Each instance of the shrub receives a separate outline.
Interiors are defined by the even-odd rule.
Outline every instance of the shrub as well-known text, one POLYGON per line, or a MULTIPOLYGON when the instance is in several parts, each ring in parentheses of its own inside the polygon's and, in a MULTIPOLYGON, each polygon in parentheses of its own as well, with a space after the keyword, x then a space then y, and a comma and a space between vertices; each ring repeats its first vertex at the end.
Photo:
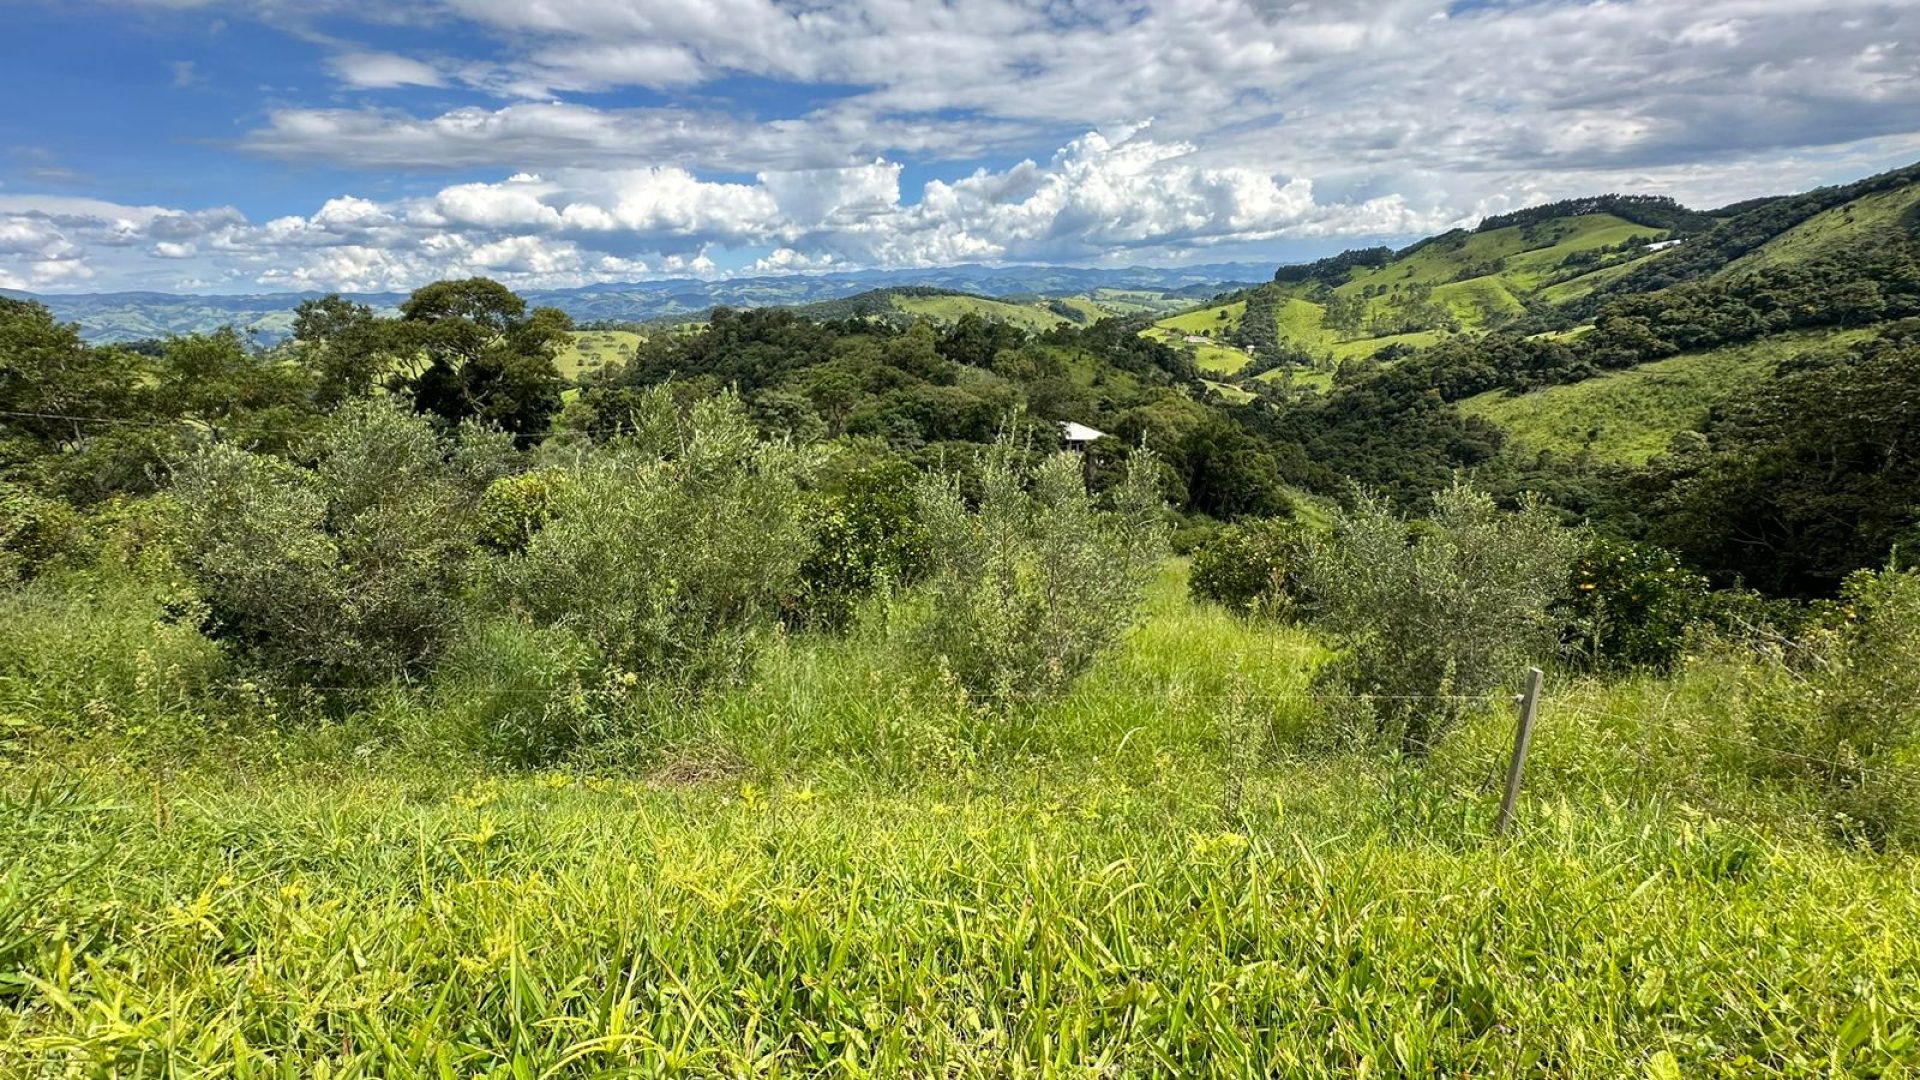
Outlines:
POLYGON ((1689 629, 1704 613, 1709 584, 1704 577, 1682 567, 1675 555, 1654 545, 1599 538, 1590 542, 1575 563, 1558 610, 1565 622, 1564 640, 1572 657, 1587 667, 1668 669, 1681 653, 1689 629))
POLYGON ((796 601, 796 614, 802 623, 831 628, 844 628, 861 601, 882 588, 910 586, 924 576, 928 554, 928 533, 916 514, 915 491, 919 473, 903 460, 892 458, 858 468, 846 478, 839 491, 819 496, 808 515, 814 546, 800 568, 801 589, 796 601))
POLYGON ((459 621, 460 595, 475 546, 475 508, 490 472, 420 418, 388 402, 355 402, 338 412, 319 441, 311 468, 222 444, 208 449, 182 469, 174 489, 186 515, 185 561, 208 601, 217 633, 233 640, 277 675, 359 686, 420 672, 442 648, 459 621))
POLYGON ((435 682, 442 717, 455 731, 458 741, 510 766, 532 767, 550 763, 576 746, 614 728, 614 702, 607 700, 592 646, 564 630, 532 626, 514 617, 480 618, 450 646, 435 682))
POLYGON ((1803 633, 1793 657, 1803 677, 1783 683, 1788 688, 1754 718, 1756 742, 1774 753, 1761 755, 1773 770, 1815 781, 1840 824, 1876 844, 1920 844, 1920 577, 1920 573, 1891 568, 1879 572, 1861 571, 1848 578, 1830 618, 1803 633))
MULTIPOLYGON (((1227 527, 1210 518, 1188 516, 1178 520, 1168 535, 1168 546, 1173 555, 1190 558, 1201 547, 1210 542, 1227 527)), ((1169 499, 1177 504, 1179 500, 1169 499)))
POLYGON ((79 515, 64 502, 44 497, 17 485, 0 481, 0 583, 28 579, 51 567, 74 559, 86 545, 87 535, 79 515))
POLYGON ((568 479, 567 471, 553 466, 502 477, 487 487, 479 505, 479 533, 482 543, 495 551, 514 552, 523 550, 532 537, 553 515, 555 506, 568 479))
POLYGON ((654 389, 637 398, 634 436, 578 458, 552 490, 549 517, 520 550, 497 561, 494 579, 507 600, 539 625, 563 630, 590 644, 602 662, 646 680, 690 688, 734 675, 750 661, 763 635, 775 628, 782 599, 793 595, 810 542, 803 518, 801 483, 812 467, 812 456, 784 442, 762 441, 737 397, 727 394, 679 409, 666 389, 654 389))
POLYGON ((1331 536, 1310 542, 1305 575, 1315 620, 1342 639, 1346 653, 1316 677, 1321 685, 1360 696, 1354 712, 1371 728, 1371 736, 1397 739, 1404 752, 1425 753, 1473 700, 1515 684, 1528 664, 1543 662, 1555 649, 1559 629, 1549 609, 1563 588, 1579 541, 1538 504, 1505 513, 1486 494, 1459 485, 1434 495, 1432 518, 1412 527, 1380 498, 1362 494, 1353 510, 1334 513, 1331 536))
POLYGON ((999 706, 1045 698, 1063 691, 1132 621, 1154 567, 1165 550, 1164 507, 1157 493, 1152 455, 1135 453, 1126 478, 1109 492, 1110 509, 1100 509, 1086 491, 1078 455, 1062 452, 1049 457, 1030 474, 1020 464, 1026 448, 1004 433, 981 462, 979 508, 971 512, 954 478, 942 475, 923 480, 917 501, 933 546, 931 612, 919 639, 920 648, 976 698, 999 706))
POLYGON ((1264 615, 1284 619, 1291 616, 1302 586, 1300 578, 1306 547, 1305 535, 1295 523, 1279 519, 1263 519, 1225 527, 1194 551, 1189 587, 1194 599, 1214 602, 1238 613, 1264 615))
POLYGON ((206 724, 209 697, 224 672, 225 659, 216 645, 197 628, 203 613, 192 599, 153 583, 110 574, 43 578, 0 592, 0 740, 38 730, 67 735, 118 735, 161 746, 191 742, 206 724))

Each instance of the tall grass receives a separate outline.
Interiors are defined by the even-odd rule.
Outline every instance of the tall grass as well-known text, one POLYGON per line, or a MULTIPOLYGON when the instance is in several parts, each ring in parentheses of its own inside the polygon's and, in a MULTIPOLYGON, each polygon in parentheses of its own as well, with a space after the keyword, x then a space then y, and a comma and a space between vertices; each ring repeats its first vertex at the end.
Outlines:
MULTIPOLYGON (((1145 617, 1064 696, 991 714, 936 672, 910 670, 911 636, 875 615, 849 637, 775 637, 750 678, 697 697, 631 702, 650 723, 644 739, 607 741, 562 772, 505 771, 440 747, 485 672, 450 675, 443 696, 374 698, 278 763, 209 752, 163 771, 78 753, 0 756, 0 1076, 691 1076, 1354 1075, 1723 1076, 1910 1075, 1920 1056, 1920 863, 1837 844, 1791 776, 1758 782, 1742 750, 1766 690, 1727 657, 1701 655, 1670 677, 1550 682, 1516 836, 1487 838, 1512 719, 1500 702, 1466 716, 1424 765, 1324 750, 1325 693, 1310 686, 1328 651, 1313 635, 1191 605, 1177 563, 1150 586, 1145 617)), ((0 634, 12 666, 29 644, 15 628, 0 634)))
POLYGON ((1510 847, 1466 840, 1418 782, 1327 764, 1255 780, 1235 821, 1223 823, 1213 778, 1170 769, 1144 779, 1044 772, 981 784, 930 780, 901 795, 841 784, 715 784, 675 790, 564 776, 504 780, 390 776, 314 785, 287 774, 240 785, 196 781, 160 788, 96 778, 67 791, 10 784, 0 841, 6 858, 0 1068, 13 1074, 498 1076, 585 1075, 1567 1075, 1893 1075, 1918 1052, 1920 886, 1912 866, 1792 846, 1706 818, 1656 819, 1611 804, 1538 804, 1510 847))

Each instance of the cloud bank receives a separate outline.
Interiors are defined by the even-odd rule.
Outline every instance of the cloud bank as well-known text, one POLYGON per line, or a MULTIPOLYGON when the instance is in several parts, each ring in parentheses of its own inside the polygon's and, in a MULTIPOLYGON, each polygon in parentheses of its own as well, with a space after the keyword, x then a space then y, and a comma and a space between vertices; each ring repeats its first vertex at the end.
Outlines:
POLYGON ((404 287, 452 273, 485 273, 523 284, 563 284, 730 269, 795 270, 976 261, 1161 262, 1418 234, 1543 199, 1618 190, 1662 192, 1702 206, 1854 175, 1920 156, 1920 4, 1880 1, 1523 0, 1494 4, 1415 0, 974 0, 960 5, 881 0, 321 0, 118 0, 172 18, 252 19, 310 43, 333 91, 318 102, 276 99, 244 120, 223 152, 368 176, 300 215, 265 218, 233 207, 139 208, 0 192, 0 286, 63 289, 173 280, 198 287, 404 287))
POLYGON ((768 249, 754 265, 762 272, 835 266, 915 267, 971 261, 1124 261, 1275 237, 1424 231, 1447 223, 1390 195, 1356 202, 1320 203, 1307 179, 1282 180, 1250 169, 1197 165, 1192 144, 1157 141, 1132 130, 1117 138, 1091 131, 1047 159, 927 183, 911 203, 903 199, 900 164, 880 159, 856 166, 761 172, 750 182, 704 180, 685 168, 570 169, 447 186, 430 195, 384 203, 350 195, 329 200, 310 214, 253 222, 230 206, 196 212, 0 195, 0 259, 15 258, 0 286, 34 288, 87 282, 100 262, 120 273, 143 260, 194 260, 202 282, 296 288, 395 289, 452 274, 484 274, 520 284, 570 285, 648 276, 712 273, 711 249, 768 249))

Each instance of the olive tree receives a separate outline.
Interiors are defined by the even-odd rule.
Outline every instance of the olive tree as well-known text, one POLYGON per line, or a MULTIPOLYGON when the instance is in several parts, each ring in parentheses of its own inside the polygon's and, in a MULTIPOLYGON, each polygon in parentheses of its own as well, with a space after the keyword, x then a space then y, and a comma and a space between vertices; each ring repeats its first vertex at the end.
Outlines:
POLYGON ((173 486, 185 516, 184 561, 206 597, 217 632, 281 677, 358 685, 417 674, 437 655, 460 620, 460 598, 475 550, 475 511, 486 484, 502 470, 509 448, 499 436, 472 435, 460 441, 390 400, 351 402, 332 417, 304 463, 215 443, 182 467, 173 486))
POLYGON ((980 472, 978 507, 970 507, 956 479, 932 475, 921 484, 917 501, 932 546, 931 611, 918 643, 929 660, 943 666, 975 697, 1004 706, 1062 693, 1135 618, 1145 587, 1165 549, 1164 506, 1159 496, 1153 456, 1143 451, 1133 455, 1126 478, 1107 493, 1108 506, 1099 505, 1087 492, 1078 454, 1056 453, 1031 470, 1022 465, 1028 455, 1011 434, 1003 434, 986 453, 980 472))
POLYGON ((647 680, 692 686, 740 671, 777 621, 782 600, 794 594, 810 543, 801 484, 814 465, 814 453, 786 442, 762 440, 738 398, 730 393, 702 400, 682 410, 662 387, 643 394, 632 418, 636 434, 578 456, 545 484, 537 527, 496 566, 496 580, 509 603, 540 626, 566 632, 589 644, 603 662, 647 680))
POLYGON ((1579 537, 1541 506, 1530 504, 1517 511, 1502 511, 1487 494, 1459 485, 1435 494, 1430 519, 1410 524, 1383 500, 1363 493, 1352 510, 1334 514, 1332 533, 1309 543, 1305 576, 1314 621, 1340 639, 1343 655, 1317 676, 1321 688, 1355 696, 1354 711, 1370 721, 1376 735, 1396 740, 1407 752, 1424 753, 1472 701, 1514 684, 1529 664, 1544 662, 1557 648, 1559 626, 1553 611, 1579 547, 1579 537))

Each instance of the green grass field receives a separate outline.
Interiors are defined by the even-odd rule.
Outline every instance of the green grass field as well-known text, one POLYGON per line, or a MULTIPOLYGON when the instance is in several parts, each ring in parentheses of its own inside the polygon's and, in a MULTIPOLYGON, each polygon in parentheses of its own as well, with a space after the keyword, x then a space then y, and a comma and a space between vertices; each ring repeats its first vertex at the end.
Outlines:
POLYGON ((1872 334, 1865 330, 1838 332, 1816 331, 1775 336, 1744 344, 1686 354, 1581 381, 1515 396, 1496 390, 1461 401, 1462 412, 1489 420, 1506 431, 1513 448, 1527 455, 1546 450, 1566 457, 1585 450, 1596 460, 1640 464, 1665 450, 1675 434, 1699 425, 1713 404, 1769 373, 1780 361, 1802 353, 1838 351, 1872 334))
POLYGON ((1226 304, 1201 308, 1159 320, 1154 325, 1178 335, 1193 334, 1210 334, 1217 337, 1223 337, 1237 329, 1246 307, 1245 301, 1235 301, 1226 304))
POLYGON ((631 356, 633 350, 641 340, 641 335, 627 331, 574 331, 572 346, 557 357, 555 363, 562 376, 569 379, 576 379, 618 363, 631 356))
POLYGON ((661 718, 659 753, 545 774, 496 773, 463 758, 410 759, 392 720, 353 719, 272 742, 232 736, 193 760, 143 760, 133 744, 8 753, 0 770, 0 1074, 15 1076, 557 1077, 626 1075, 759 1076, 1905 1076, 1920 1053, 1920 873, 1914 861, 1838 849, 1791 795, 1727 781, 1715 757, 1738 707, 1709 667, 1666 680, 1551 685, 1515 836, 1487 837, 1512 716, 1491 704, 1418 769, 1372 756, 1290 750, 1314 715, 1305 680, 1326 653, 1304 632, 1245 622, 1187 603, 1177 566, 1158 584, 1147 620, 1066 699, 1028 715, 996 719, 891 671, 869 642, 794 637, 775 649, 755 683, 661 718))
POLYGON ((1900 219, 1920 202, 1920 185, 1910 185, 1867 195, 1822 212, 1768 241, 1759 248, 1726 265, 1716 276, 1723 279, 1762 269, 1795 265, 1826 254, 1843 252, 1881 236, 1900 234, 1900 219))
POLYGON ((1330 391, 1333 385, 1333 376, 1329 371, 1296 367, 1282 367, 1269 370, 1256 377, 1256 381, 1271 384, 1279 384, 1284 383, 1293 387, 1310 389, 1322 393, 1330 391))
POLYGON ((1254 400, 1257 395, 1234 384, 1208 379, 1202 379, 1206 386, 1218 393, 1230 403, 1241 404, 1254 400))
POLYGON ((893 298, 894 305, 901 311, 943 323, 951 323, 970 313, 989 319, 1004 322, 1032 332, 1042 332, 1069 320, 1049 310, 1042 304, 1025 304, 978 297, 953 295, 925 296, 898 295, 893 298))
POLYGON ((1593 214, 1561 219, 1534 227, 1513 226, 1474 233, 1455 239, 1428 244, 1382 267, 1356 270, 1337 291, 1359 293, 1369 285, 1388 287, 1407 285, 1439 286, 1458 280, 1463 272, 1479 265, 1498 264, 1501 281, 1516 292, 1529 291, 1568 255, 1621 243, 1633 236, 1664 237, 1664 231, 1637 225, 1609 214, 1593 214))
POLYGON ((1196 365, 1204 372, 1222 375, 1234 375, 1253 360, 1247 353, 1235 347, 1215 345, 1194 345, 1196 365))
MULTIPOLYGON (((1375 337, 1344 338, 1323 325, 1325 310, 1320 304, 1290 296, 1276 307, 1276 324, 1282 339, 1315 355, 1336 359, 1365 358, 1395 344, 1417 347, 1432 344, 1445 336, 1436 330, 1375 337)), ((1243 300, 1227 304, 1201 308, 1157 321, 1141 333, 1177 348, 1185 348, 1184 336, 1209 331, 1216 337, 1223 337, 1237 327, 1246 307, 1243 300)), ((1224 345, 1195 345, 1197 365, 1211 375, 1234 375, 1253 359, 1237 348, 1224 345)), ((1330 387, 1330 375, 1295 368, 1295 383, 1323 389, 1330 387)), ((1265 381, 1278 378, 1277 370, 1257 376, 1265 381)))

